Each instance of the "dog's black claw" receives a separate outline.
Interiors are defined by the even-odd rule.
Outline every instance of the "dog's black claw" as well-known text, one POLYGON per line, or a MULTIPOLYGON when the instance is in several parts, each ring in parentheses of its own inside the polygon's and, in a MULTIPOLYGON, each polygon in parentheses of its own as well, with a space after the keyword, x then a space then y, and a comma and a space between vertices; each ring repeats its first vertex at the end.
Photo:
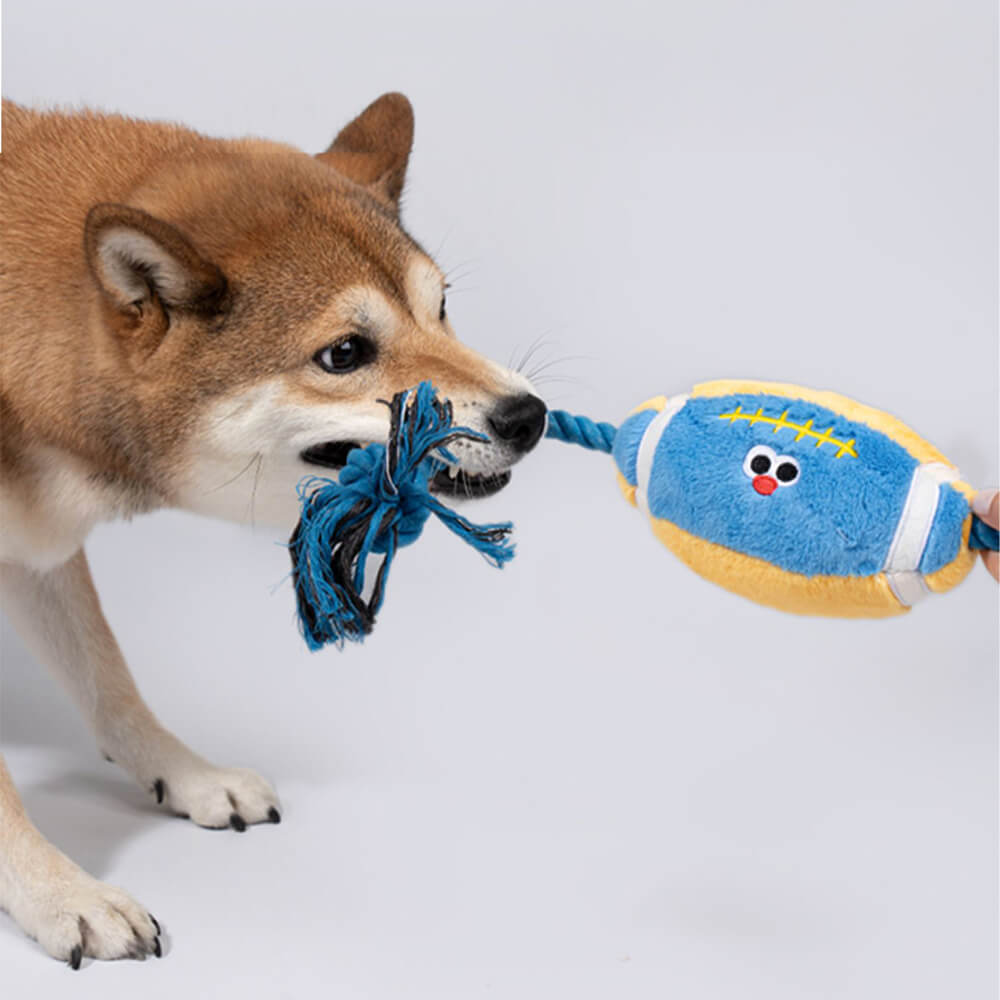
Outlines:
POLYGON ((245 832, 247 825, 244 819, 236 813, 230 815, 230 824, 231 828, 238 832, 245 832))
POLYGON ((69 961, 69 966, 74 970, 79 970, 82 958, 82 947, 78 945, 72 949, 69 961))
POLYGON ((161 777, 155 780, 153 788, 158 804, 162 804, 165 796, 165 782, 161 777))
POLYGON ((154 939, 153 948, 153 954, 158 958, 162 958, 162 948, 161 943, 158 937, 154 939))
POLYGON ((268 814, 268 818, 271 823, 275 824, 279 824, 281 821, 281 815, 275 807, 270 807, 268 814))
POLYGON ((113 759, 110 755, 104 754, 104 759, 105 761, 110 763, 114 763, 113 759))
POLYGON ((152 914, 148 914, 149 919, 153 925, 155 929, 157 935, 160 935, 162 933, 161 928, 157 920, 152 914))

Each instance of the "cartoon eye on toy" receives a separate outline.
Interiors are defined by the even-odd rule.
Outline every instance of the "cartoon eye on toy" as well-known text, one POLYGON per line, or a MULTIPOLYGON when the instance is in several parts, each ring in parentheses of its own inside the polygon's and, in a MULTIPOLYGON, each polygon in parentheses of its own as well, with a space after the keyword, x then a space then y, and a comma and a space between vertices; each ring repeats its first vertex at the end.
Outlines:
POLYGON ((778 457, 772 448, 764 445, 758 445, 749 450, 744 460, 743 471, 751 480, 756 476, 770 474, 778 457))
POLYGON ((743 471, 746 476, 751 479, 753 487, 760 495, 767 496, 775 492, 781 484, 776 477, 776 467, 783 463, 787 464, 788 460, 786 456, 778 456, 770 447, 763 445, 757 445, 749 450, 744 460, 743 471))
POLYGON ((776 461, 776 467, 774 471, 774 475, 778 482, 778 487, 784 487, 792 485, 798 480, 800 473, 800 468, 796 459, 790 456, 784 455, 778 455, 776 461))

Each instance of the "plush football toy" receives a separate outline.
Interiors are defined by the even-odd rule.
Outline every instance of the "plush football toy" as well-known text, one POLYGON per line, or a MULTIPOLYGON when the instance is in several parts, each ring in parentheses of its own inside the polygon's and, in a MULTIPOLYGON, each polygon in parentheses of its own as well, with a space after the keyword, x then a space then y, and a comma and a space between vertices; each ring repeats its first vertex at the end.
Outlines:
MULTIPOLYGON (((641 405, 619 427, 551 410, 546 436, 613 454, 624 496, 649 516, 655 535, 696 572, 728 589, 763 604, 791 612, 844 617, 883 617, 902 613, 927 594, 948 591, 965 577, 976 560, 975 549, 998 548, 997 532, 972 514, 969 503, 973 492, 943 455, 894 417, 831 392, 759 381, 717 381, 697 385, 690 394, 655 398, 641 405)), ((431 512, 499 567, 513 556, 509 523, 476 526, 445 507, 430 494, 428 480, 450 458, 446 445, 458 437, 483 437, 466 428, 451 426, 452 408, 425 383, 391 401, 389 442, 353 450, 337 481, 314 477, 301 484, 302 517, 290 544, 301 628, 310 648, 362 638, 373 628, 392 558, 399 547, 415 540, 431 512), (384 556, 366 600, 367 559, 375 553, 384 556)))
POLYGON ((791 612, 846 617, 882 617, 903 613, 927 594, 948 591, 965 577, 977 559, 969 540, 974 523, 978 526, 971 544, 982 548, 990 530, 971 513, 969 503, 974 492, 942 454, 894 417, 839 395, 785 384, 748 381, 715 381, 696 386, 689 395, 651 399, 626 420, 615 437, 613 451, 624 495, 649 515, 655 535, 702 576, 755 601, 791 612))

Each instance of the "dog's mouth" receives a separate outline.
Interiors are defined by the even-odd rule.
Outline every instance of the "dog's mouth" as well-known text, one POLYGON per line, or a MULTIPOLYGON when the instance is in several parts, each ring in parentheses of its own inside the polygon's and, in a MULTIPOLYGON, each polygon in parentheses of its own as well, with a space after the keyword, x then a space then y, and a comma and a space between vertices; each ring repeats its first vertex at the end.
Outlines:
MULTIPOLYGON (((463 499, 479 499, 495 495, 511 481, 510 469, 494 473, 478 475, 469 473, 459 468, 449 467, 440 470, 431 477, 429 484, 432 493, 463 499)), ((339 471, 347 464, 347 459, 351 450, 361 445, 357 441, 331 441, 321 443, 306 449, 300 453, 300 459, 308 464, 339 471)))
POLYGON ((460 469, 446 468, 438 471, 430 480, 430 488, 433 493, 446 495, 461 499, 480 499, 494 495, 504 488, 511 480, 510 469, 486 475, 473 475, 460 469))
POLYGON ((336 470, 343 468, 347 463, 347 458, 350 451, 359 446, 359 442, 347 441, 331 441, 321 443, 306 449, 300 453, 301 460, 309 464, 336 470))

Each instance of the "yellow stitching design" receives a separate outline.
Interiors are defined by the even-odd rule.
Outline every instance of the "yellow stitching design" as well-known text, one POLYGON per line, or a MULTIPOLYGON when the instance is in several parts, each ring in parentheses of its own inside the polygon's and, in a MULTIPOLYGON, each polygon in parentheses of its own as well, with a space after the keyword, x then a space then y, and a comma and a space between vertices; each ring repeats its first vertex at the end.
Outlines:
POLYGON ((821 447, 825 442, 838 446, 835 458, 839 459, 845 455, 858 458, 855 448, 856 438, 845 441, 832 437, 833 425, 821 433, 813 429, 813 420, 809 419, 804 425, 788 420, 788 408, 777 418, 764 415, 761 407, 753 414, 743 412, 741 404, 737 404, 735 411, 719 415, 719 419, 728 419, 731 425, 738 420, 744 420, 753 425, 757 423, 774 424, 772 433, 777 433, 780 428, 788 428, 798 431, 794 440, 798 441, 805 437, 816 438, 816 448, 821 447))

